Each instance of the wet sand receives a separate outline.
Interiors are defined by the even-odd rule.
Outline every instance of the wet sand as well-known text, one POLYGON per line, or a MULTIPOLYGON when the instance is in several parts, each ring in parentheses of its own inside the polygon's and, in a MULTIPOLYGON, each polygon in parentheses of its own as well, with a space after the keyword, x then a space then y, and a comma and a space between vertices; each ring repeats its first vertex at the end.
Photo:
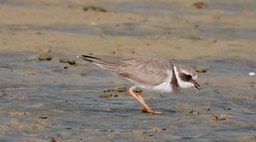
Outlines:
POLYGON ((248 72, 256 72, 256 39, 256 2, 252 0, 241 1, 235 0, 231 2, 218 0, 190 1, 181 0, 167 1, 135 1, 131 0, 119 1, 84 1, 80 0, 70 1, 57 0, 53 1, 12 0, 0 2, 0 120, 0 141, 7 141, 147 141, 256 141, 256 93, 256 76, 250 76, 248 72), (199 73, 199 82, 204 90, 198 91, 193 88, 167 94, 145 92, 144 96, 149 105, 165 113, 164 115, 153 115, 142 113, 138 102, 124 90, 131 85, 129 82, 109 72, 84 62, 75 57, 81 54, 90 54, 105 57, 117 58, 135 56, 163 57, 175 63, 180 63, 206 69, 205 73, 199 73))

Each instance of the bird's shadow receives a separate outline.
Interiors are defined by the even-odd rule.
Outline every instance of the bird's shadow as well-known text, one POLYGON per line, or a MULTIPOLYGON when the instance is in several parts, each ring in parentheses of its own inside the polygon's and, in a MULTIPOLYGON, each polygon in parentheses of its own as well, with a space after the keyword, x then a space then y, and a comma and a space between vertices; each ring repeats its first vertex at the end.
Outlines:
MULTIPOLYGON (((149 114, 151 113, 146 113, 141 110, 141 109, 125 108, 116 108, 106 109, 102 109, 98 108, 100 109, 86 109, 87 112, 94 112, 105 113, 116 114, 114 113, 119 114, 125 114, 130 113, 128 114, 136 113, 140 113, 149 114)), ((177 112, 173 110, 162 109, 158 109, 156 110, 164 113, 162 114, 173 114, 177 112)))
POLYGON ((163 110, 159 110, 161 111, 165 114, 172 114, 177 113, 175 112, 177 111, 173 110, 161 109, 163 110))

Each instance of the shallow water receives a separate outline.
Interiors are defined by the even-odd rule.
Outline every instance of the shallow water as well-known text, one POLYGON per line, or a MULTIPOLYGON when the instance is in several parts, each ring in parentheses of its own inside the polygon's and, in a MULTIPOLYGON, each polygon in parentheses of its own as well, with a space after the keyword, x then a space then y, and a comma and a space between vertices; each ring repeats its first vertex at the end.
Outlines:
MULTIPOLYGON (((255 99, 256 84, 255 76, 248 76, 249 72, 255 71, 255 57, 245 59, 238 56, 231 56, 204 58, 189 60, 175 60, 171 58, 175 63, 206 67, 208 72, 199 74, 199 82, 203 88, 200 92, 194 88, 183 90, 170 94, 164 94, 148 92, 144 92, 144 97, 150 106, 165 113, 162 115, 154 115, 142 113, 138 102, 126 92, 104 91, 109 89, 121 87, 131 87, 130 83, 109 72, 89 64, 78 64, 77 66, 60 63, 59 59, 66 58, 74 59, 71 53, 62 53, 57 50, 51 61, 38 61, 38 53, 33 51, 15 52, 9 52, 5 51, 0 53, 0 141, 48 141, 53 137, 61 141, 190 141, 233 141, 256 141, 256 108, 255 99), (102 94, 115 96, 117 97, 101 98, 102 94)), ((236 1, 235 5, 230 5, 229 2, 207 1, 207 9, 200 10, 175 4, 171 5, 152 1, 146 4, 142 2, 137 3, 128 1, 123 3, 114 2, 101 4, 104 8, 117 13, 131 13, 141 15, 153 15, 149 21, 161 15, 165 18, 175 19, 184 24, 170 25, 134 21, 135 22, 125 22, 118 25, 112 23, 95 25, 57 23, 48 25, 4 23, 0 23, 1 31, 20 33, 26 31, 42 31, 46 33, 59 32, 63 34, 68 33, 80 35, 102 35, 108 38, 119 36, 135 37, 139 39, 148 38, 153 40, 170 33, 174 36, 180 38, 199 38, 194 41, 200 41, 206 38, 227 40, 234 39, 255 39, 255 27, 246 28, 232 25, 231 21, 193 21, 187 22, 186 16, 199 16, 205 12, 217 9, 221 11, 217 17, 227 19, 241 11, 249 11, 254 12, 255 1, 247 1, 242 4, 236 1), (196 29, 195 25, 200 25, 196 29)), ((20 2, 15 1, 0 1, 4 5, 30 8, 40 6, 31 2, 20 2)), ((240 49, 231 52, 238 54, 245 49, 240 49)), ((250 17, 245 13, 244 17, 250 17)), ((80 5, 72 5, 75 7, 80 5)))
MULTIPOLYGON (((130 87, 128 82, 117 78, 112 74, 91 65, 87 66, 72 66, 68 65, 70 69, 63 69, 66 64, 58 63, 58 55, 51 61, 46 61, 28 60, 28 56, 33 56, 34 53, 8 53, 0 55, 1 89, 0 98, 1 104, 1 128, 6 130, 1 132, 0 139, 8 141, 15 141, 25 137, 33 137, 46 140, 52 137, 57 137, 62 140, 90 140, 104 141, 108 140, 119 141, 130 141, 132 136, 133 141, 168 141, 172 140, 183 141, 200 141, 225 140, 230 141, 251 140, 255 140, 256 122, 255 117, 256 108, 255 103, 255 88, 245 83, 243 87, 237 86, 226 88, 221 86, 222 84, 209 83, 202 84, 203 91, 197 91, 194 89, 183 90, 172 94, 157 94, 146 92, 144 96, 149 104, 154 108, 164 111, 164 115, 159 116, 142 113, 137 102, 126 92, 110 92, 118 95, 118 97, 105 99, 99 97, 104 89, 114 88, 120 86, 109 82, 124 82, 126 87, 130 87)), ((242 61, 211 61, 209 72, 205 74, 200 74, 201 78, 214 76, 217 73, 224 78, 235 77, 238 75, 242 78, 246 76, 250 62, 242 61), (227 68, 232 68, 232 72, 226 72, 227 68), (238 67, 244 69, 237 72, 238 67), (222 68, 213 69, 217 66, 222 68)), ((185 64, 189 61, 183 61, 185 64)))

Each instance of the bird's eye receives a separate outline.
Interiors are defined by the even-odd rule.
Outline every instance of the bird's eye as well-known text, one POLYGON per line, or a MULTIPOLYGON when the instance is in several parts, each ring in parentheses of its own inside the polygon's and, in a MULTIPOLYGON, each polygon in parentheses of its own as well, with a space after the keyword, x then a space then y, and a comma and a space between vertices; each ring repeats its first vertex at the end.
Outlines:
POLYGON ((188 80, 192 79, 192 76, 190 75, 184 74, 186 79, 188 80))

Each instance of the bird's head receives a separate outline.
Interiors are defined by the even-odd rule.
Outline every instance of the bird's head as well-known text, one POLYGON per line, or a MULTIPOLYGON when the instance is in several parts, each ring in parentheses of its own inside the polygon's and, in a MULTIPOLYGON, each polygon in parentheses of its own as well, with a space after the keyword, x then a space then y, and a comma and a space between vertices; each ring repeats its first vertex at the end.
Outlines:
POLYGON ((187 88, 194 87, 198 89, 199 90, 201 90, 201 88, 199 84, 198 84, 196 80, 197 80, 197 75, 196 71, 192 68, 184 65, 176 64, 175 66, 174 64, 174 69, 175 73, 178 83, 181 88, 187 88))

